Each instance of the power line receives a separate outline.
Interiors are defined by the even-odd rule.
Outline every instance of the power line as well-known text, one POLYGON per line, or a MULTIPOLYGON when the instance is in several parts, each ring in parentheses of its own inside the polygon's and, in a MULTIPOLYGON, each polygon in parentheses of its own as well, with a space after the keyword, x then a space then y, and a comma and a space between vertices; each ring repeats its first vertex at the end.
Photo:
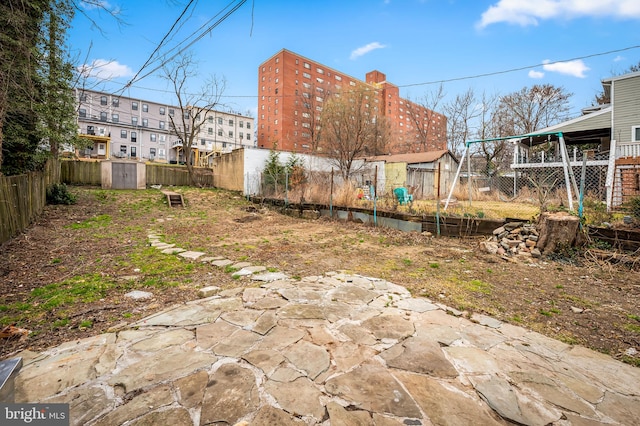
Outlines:
MULTIPOLYGON (((174 54, 165 59, 157 66, 142 76, 135 80, 132 80, 130 83, 141 80, 156 72, 172 60, 177 56, 182 53, 213 30, 215 28, 243 5, 248 0, 241 0, 241 1, 214 23, 201 32, 195 39, 191 41, 184 47, 179 50, 174 54)), ((225 8, 197 30, 167 52, 167 54, 178 48, 197 33, 201 29, 219 15, 227 8, 233 4, 231 1, 225 8)))
POLYGON ((584 59, 616 53, 630 50, 640 48, 640 45, 636 45, 629 47, 603 52, 592 54, 564 60, 560 60, 544 63, 516 68, 505 70, 467 76, 419 83, 400 85, 397 87, 410 87, 426 85, 446 83, 491 76, 503 74, 535 68, 546 65, 550 65, 584 59))
POLYGON ((195 0, 190 0, 188 4, 185 7, 182 12, 172 25, 169 30, 158 44, 154 50, 150 55, 146 61, 133 77, 123 88, 124 89, 128 87, 135 81, 138 76, 147 66, 150 63, 154 56, 160 49, 166 40, 168 38, 190 7, 195 0))

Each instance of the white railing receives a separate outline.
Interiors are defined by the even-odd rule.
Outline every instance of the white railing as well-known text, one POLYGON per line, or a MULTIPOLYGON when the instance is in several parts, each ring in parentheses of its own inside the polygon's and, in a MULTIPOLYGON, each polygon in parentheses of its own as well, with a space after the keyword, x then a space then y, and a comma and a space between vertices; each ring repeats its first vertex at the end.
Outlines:
POLYGON ((640 143, 628 143, 626 144, 618 144, 616 152, 616 158, 633 157, 640 157, 640 143))

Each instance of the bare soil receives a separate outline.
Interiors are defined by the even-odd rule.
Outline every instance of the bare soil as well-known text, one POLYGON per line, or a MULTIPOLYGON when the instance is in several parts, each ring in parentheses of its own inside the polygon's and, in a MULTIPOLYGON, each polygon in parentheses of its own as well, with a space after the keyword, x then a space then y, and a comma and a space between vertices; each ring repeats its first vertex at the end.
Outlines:
POLYGON ((416 296, 427 297, 468 314, 480 312, 572 344, 580 344, 640 366, 640 323, 640 276, 627 264, 610 264, 593 255, 592 250, 582 249, 541 259, 519 258, 511 261, 479 251, 478 245, 483 238, 437 238, 427 235, 373 227, 357 223, 293 217, 250 202, 230 191, 172 188, 183 193, 187 208, 169 208, 160 191, 105 191, 97 188, 71 187, 71 191, 79 197, 76 205, 48 207, 29 230, 0 246, 0 325, 29 330, 28 337, 1 338, 0 359, 25 349, 37 351, 65 342, 119 328, 169 306, 197 298, 197 288, 214 284, 223 288, 257 285, 247 279, 234 279, 228 270, 167 255, 149 247, 148 234, 152 229, 166 241, 187 249, 272 268, 296 278, 339 270, 385 279, 404 286, 416 296), (135 301, 123 295, 134 289, 153 292, 152 300, 135 301), (78 283, 95 285, 95 293, 78 293, 78 283), (73 299, 55 303, 61 297, 54 289, 73 299))

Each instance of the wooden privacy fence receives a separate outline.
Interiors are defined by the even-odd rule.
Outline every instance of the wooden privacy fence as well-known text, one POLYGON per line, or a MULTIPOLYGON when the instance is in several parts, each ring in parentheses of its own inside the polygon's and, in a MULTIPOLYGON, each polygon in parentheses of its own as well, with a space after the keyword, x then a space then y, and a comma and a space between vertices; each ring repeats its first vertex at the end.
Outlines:
MULTIPOLYGON (((177 167, 158 165, 154 165, 146 164, 146 181, 147 185, 187 186, 191 186, 192 184, 186 167, 177 167)), ((213 171, 210 169, 194 168, 194 179, 200 186, 207 187, 214 187, 213 171)))
POLYGON ((101 163, 94 161, 89 162, 87 161, 61 161, 61 181, 68 184, 75 185, 101 185, 101 163))
POLYGON ((46 204, 46 190, 49 185, 60 182, 60 163, 54 160, 50 160, 43 171, 33 172, 12 176, 0 176, 0 244, 27 228, 42 212, 46 204))
MULTIPOLYGON (((73 161, 63 161, 61 166, 62 174, 61 181, 73 185, 101 185, 101 162, 73 161)), ((186 167, 182 166, 172 166, 149 164, 145 164, 146 176, 146 185, 153 185, 176 186, 192 186, 186 167)), ((210 187, 214 186, 214 180, 213 171, 209 169, 196 168, 194 171, 194 178, 199 185, 206 187, 210 187)))

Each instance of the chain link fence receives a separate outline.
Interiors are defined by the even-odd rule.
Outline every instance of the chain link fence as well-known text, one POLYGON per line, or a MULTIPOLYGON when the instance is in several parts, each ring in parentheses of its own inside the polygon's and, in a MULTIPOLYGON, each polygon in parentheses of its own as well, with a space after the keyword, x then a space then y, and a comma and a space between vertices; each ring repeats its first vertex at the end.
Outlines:
POLYGON ((607 168, 606 161, 589 161, 585 168, 579 158, 566 169, 559 162, 524 164, 487 174, 488 165, 480 159, 472 161, 471 173, 465 163, 456 179, 456 170, 440 168, 436 164, 431 168, 406 167, 402 170, 390 168, 364 168, 352 174, 345 180, 339 172, 314 171, 305 169, 303 175, 291 176, 284 174, 268 184, 260 172, 246 175, 247 194, 256 196, 281 199, 288 203, 310 203, 350 207, 373 208, 372 201, 376 200, 376 208, 420 215, 441 215, 459 217, 532 220, 544 210, 569 210, 579 214, 580 207, 587 223, 598 225, 611 219, 606 207, 606 190, 607 168), (405 203, 394 191, 400 187, 405 188, 411 200, 405 203), (583 187, 582 204, 579 196, 583 187))

